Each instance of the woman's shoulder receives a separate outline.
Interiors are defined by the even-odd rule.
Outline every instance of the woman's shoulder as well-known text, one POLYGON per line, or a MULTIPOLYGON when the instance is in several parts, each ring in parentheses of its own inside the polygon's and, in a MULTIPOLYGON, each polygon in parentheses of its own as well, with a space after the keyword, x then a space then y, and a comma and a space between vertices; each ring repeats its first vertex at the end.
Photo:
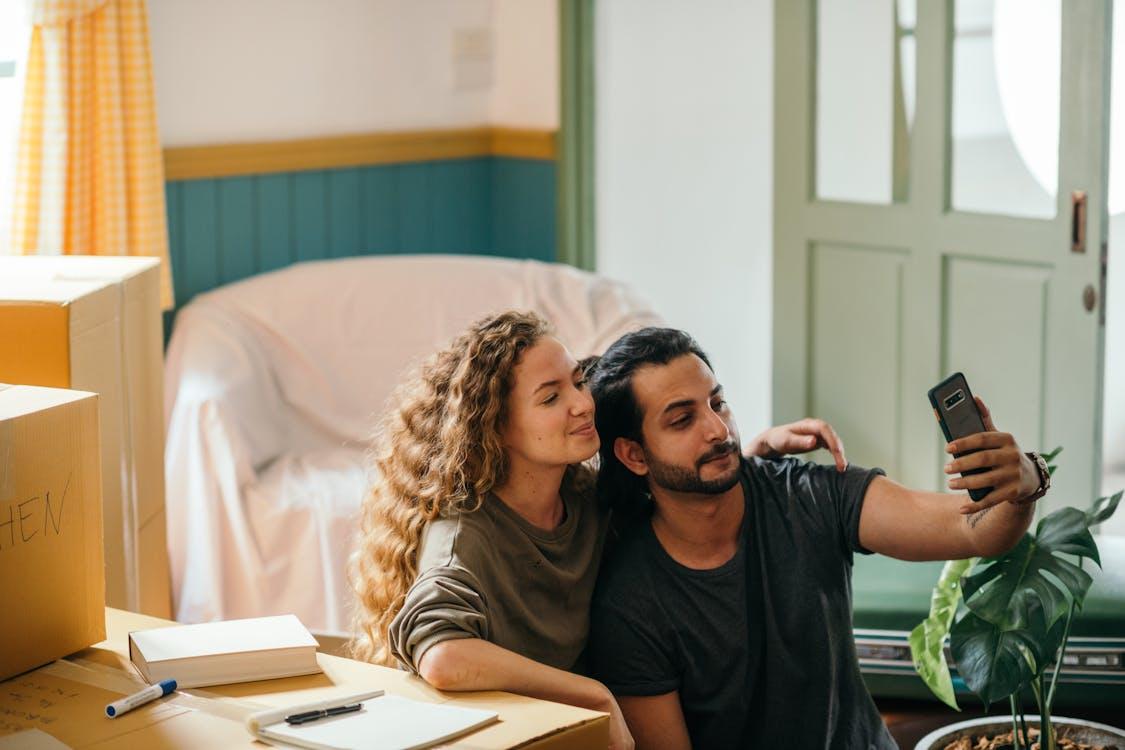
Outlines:
POLYGON ((423 532, 419 556, 419 574, 432 567, 463 566, 474 567, 481 557, 487 555, 491 545, 488 540, 495 539, 496 526, 491 516, 480 508, 450 511, 428 522, 423 532))

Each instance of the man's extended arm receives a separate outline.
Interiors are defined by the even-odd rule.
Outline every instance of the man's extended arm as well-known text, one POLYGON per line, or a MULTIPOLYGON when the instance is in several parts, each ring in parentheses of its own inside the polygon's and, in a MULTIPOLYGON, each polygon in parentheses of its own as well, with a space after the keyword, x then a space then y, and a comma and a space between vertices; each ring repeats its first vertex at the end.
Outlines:
POLYGON ((977 399, 987 431, 952 442, 946 447, 949 453, 975 452, 951 461, 946 467, 946 474, 958 474, 973 468, 991 467, 987 472, 950 479, 951 489, 994 488, 982 501, 974 502, 964 495, 952 495, 911 490, 883 477, 877 477, 868 487, 861 512, 859 532, 860 544, 868 550, 905 560, 942 560, 1002 554, 1016 544, 1026 531, 1034 514, 1034 504, 1018 502, 1034 494, 1039 486, 1039 473, 1033 463, 1020 449, 1011 434, 997 432, 987 408, 977 399))
POLYGON ((860 519, 860 543, 866 549, 900 559, 913 561, 959 559, 977 556, 991 556, 1001 554, 1014 546, 1026 531, 1034 514, 1034 504, 1003 503, 968 514, 961 513, 958 508, 963 496, 911 490, 883 477, 877 477, 868 487, 860 519))

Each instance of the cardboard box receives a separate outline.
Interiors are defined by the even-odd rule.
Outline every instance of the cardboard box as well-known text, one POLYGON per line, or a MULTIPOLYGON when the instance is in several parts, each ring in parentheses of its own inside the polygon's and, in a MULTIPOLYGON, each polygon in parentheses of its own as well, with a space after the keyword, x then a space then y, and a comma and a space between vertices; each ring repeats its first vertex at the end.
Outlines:
POLYGON ((98 443, 97 398, 95 394, 52 388, 0 385, 0 603, 0 680, 97 643, 105 638, 100 469, 98 443))
POLYGON ((171 600, 164 509, 163 343, 159 260, 152 258, 74 256, 38 257, 0 257, 0 381, 79 389, 100 393, 102 469, 107 601, 112 605, 161 616, 170 614, 171 600))

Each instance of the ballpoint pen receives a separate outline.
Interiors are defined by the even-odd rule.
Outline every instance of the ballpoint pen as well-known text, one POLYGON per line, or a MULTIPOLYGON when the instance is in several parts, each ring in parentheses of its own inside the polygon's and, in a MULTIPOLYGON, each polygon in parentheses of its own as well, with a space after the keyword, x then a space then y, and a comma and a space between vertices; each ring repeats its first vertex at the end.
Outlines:
POLYGON ((304 712, 285 717, 285 721, 292 725, 297 725, 315 721, 321 718, 359 711, 362 707, 361 703, 332 707, 323 709, 304 712))

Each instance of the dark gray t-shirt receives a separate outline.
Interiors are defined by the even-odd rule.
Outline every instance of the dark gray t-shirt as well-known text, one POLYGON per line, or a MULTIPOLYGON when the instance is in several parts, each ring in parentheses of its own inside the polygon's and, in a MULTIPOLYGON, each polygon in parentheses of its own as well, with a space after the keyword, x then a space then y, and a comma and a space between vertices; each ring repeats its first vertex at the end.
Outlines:
POLYGON ((628 530, 603 567, 593 604, 589 650, 592 673, 618 695, 651 696, 677 691, 694 749, 780 747, 860 749, 896 747, 861 679, 851 629, 851 577, 853 552, 867 553, 859 544, 859 519, 866 487, 882 471, 849 467, 846 472, 793 459, 751 460, 742 464, 746 507, 736 556, 718 568, 700 571, 683 567, 665 552, 647 520, 628 530))

